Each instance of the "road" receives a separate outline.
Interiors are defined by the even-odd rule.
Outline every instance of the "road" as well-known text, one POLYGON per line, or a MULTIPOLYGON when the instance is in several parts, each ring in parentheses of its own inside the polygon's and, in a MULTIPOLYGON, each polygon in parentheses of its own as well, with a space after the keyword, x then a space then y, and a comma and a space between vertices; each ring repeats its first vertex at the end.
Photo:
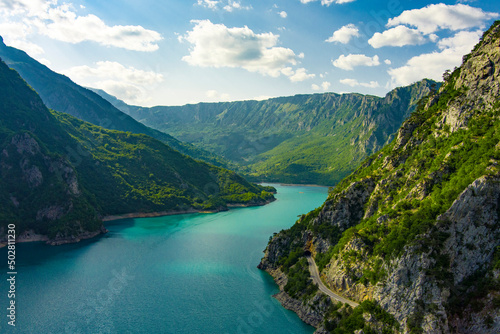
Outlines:
POLYGON ((349 305, 354 308, 355 307, 359 305, 359 304, 353 301, 347 299, 335 293, 325 286, 321 280, 317 266, 314 260, 311 256, 306 256, 309 266, 309 270, 314 283, 318 285, 320 291, 321 291, 329 296, 333 299, 349 305))

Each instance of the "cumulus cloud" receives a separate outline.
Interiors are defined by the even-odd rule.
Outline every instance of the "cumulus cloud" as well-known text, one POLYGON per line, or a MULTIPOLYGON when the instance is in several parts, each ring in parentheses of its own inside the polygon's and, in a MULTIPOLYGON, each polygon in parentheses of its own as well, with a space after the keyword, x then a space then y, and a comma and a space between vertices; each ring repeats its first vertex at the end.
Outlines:
POLYGON ((202 6, 202 7, 214 10, 224 10, 228 12, 232 12, 235 10, 248 10, 252 8, 251 6, 242 6, 241 1, 231 0, 224 1, 220 0, 197 0, 197 5, 202 6))
POLYGON ((415 29, 411 29, 405 26, 400 25, 396 27, 387 30, 382 33, 375 33, 372 38, 367 41, 372 47, 377 48, 388 46, 397 46, 399 47, 407 45, 418 45, 423 44, 427 42, 427 40, 421 32, 415 29))
POLYGON ((377 55, 371 57, 361 54, 350 54, 346 56, 342 55, 337 59, 332 62, 334 66, 340 68, 344 70, 352 70, 358 66, 376 66, 380 65, 379 58, 377 55))
POLYGON ((220 93, 216 90, 208 90, 205 95, 210 99, 216 101, 229 101, 230 97, 230 95, 226 93, 220 93))
POLYGON ((152 71, 145 71, 131 67, 127 67, 117 62, 105 61, 100 61, 91 66, 79 66, 68 69, 62 72, 73 80, 85 86, 89 86, 101 89, 123 100, 128 103, 144 103, 148 101, 146 90, 164 81, 163 75, 152 71))
POLYGON ((255 72, 273 77, 277 77, 283 74, 287 76, 294 82, 301 81, 314 76, 306 73, 306 69, 300 68, 294 71, 290 65, 297 65, 297 56, 292 49, 277 46, 279 36, 272 33, 254 33, 248 26, 229 28, 222 24, 214 24, 208 20, 192 21, 195 25, 193 29, 183 36, 182 40, 191 43, 190 54, 181 59, 193 66, 223 68, 221 67, 242 68, 251 72, 255 72))
POLYGON ((300 82, 305 80, 310 79, 315 77, 315 74, 307 74, 307 70, 304 68, 298 68, 297 70, 292 73, 290 73, 289 77, 290 81, 295 82, 300 82))
POLYGON ((287 12, 283 11, 282 11, 279 13, 280 17, 285 18, 288 16, 287 12))
POLYGON ((352 86, 350 87, 355 87, 360 86, 370 88, 376 88, 380 87, 378 82, 376 81, 371 81, 368 83, 358 82, 358 80, 350 78, 345 78, 347 79, 343 79, 339 80, 339 82, 345 85, 352 86))
POLYGON ((316 84, 312 84, 311 87, 314 90, 318 90, 322 89, 324 91, 328 90, 332 83, 325 81, 321 83, 321 86, 316 84))
POLYGON ((93 41, 105 46, 110 46, 139 51, 154 51, 158 49, 158 43, 162 38, 158 32, 146 29, 142 26, 128 25, 119 25, 109 26, 97 16, 90 14, 84 16, 78 15, 71 5, 65 4, 59 5, 57 0, 48 1, 34 0, 0 0, 0 23, 10 25, 23 24, 22 34, 9 32, 3 32, 4 36, 13 46, 26 41, 28 35, 36 32, 54 39, 71 43, 79 43, 85 41, 93 41))
MULTIPOLYGON (((331 5, 333 3, 337 4, 341 4, 348 3, 356 1, 357 0, 321 0, 321 4, 327 6, 331 5)), ((316 1, 318 0, 299 0, 302 1, 300 2, 305 4, 311 2, 316 1)))
POLYGON ((437 51, 416 56, 412 58, 402 67, 391 69, 388 72, 391 77, 392 86, 408 85, 424 78, 428 78, 436 80, 442 80, 442 75, 447 69, 451 69, 461 64, 463 55, 468 54, 481 37, 481 31, 472 31, 474 32, 464 31, 458 32, 452 37, 440 40, 438 46, 441 51, 437 51))
POLYGON ((359 30, 354 24, 349 24, 342 27, 333 33, 334 34, 325 41, 328 42, 337 42, 345 44, 349 43, 350 39, 354 37, 360 37, 359 30))
POLYGON ((429 34, 435 32, 440 29, 449 29, 454 31, 478 27, 484 28, 485 21, 498 17, 498 13, 485 12, 481 9, 462 4, 448 5, 441 3, 439 4, 432 4, 420 9, 407 10, 398 16, 389 20, 387 26, 397 26, 403 24, 413 26, 425 34, 429 34))

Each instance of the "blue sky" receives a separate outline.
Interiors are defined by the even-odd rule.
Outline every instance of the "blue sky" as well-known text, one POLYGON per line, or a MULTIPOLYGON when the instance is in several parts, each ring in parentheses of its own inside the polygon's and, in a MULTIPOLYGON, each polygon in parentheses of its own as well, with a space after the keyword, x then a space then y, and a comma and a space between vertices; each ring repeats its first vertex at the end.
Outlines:
POLYGON ((256 99, 279 96, 327 92, 355 92, 382 96, 395 87, 410 84, 425 77, 440 80, 444 71, 460 64, 462 56, 470 51, 484 31, 500 16, 500 2, 478 0, 441 2, 392 0, 383 2, 370 0, 162 0, 82 1, 0 0, 0 33, 6 44, 22 49, 55 71, 66 75, 81 85, 103 89, 128 103, 145 106, 256 99))

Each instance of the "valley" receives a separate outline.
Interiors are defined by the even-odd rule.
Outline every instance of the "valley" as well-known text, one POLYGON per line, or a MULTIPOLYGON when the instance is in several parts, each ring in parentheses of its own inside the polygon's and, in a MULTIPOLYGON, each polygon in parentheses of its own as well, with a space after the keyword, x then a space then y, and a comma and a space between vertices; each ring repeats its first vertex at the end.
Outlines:
MULTIPOLYGON (((500 332, 500 21, 492 23, 469 54, 460 53, 462 64, 443 73, 443 83, 426 78, 389 90, 381 97, 369 94, 327 92, 330 82, 309 85, 317 93, 227 102, 212 89, 206 95, 222 100, 176 106, 134 106, 98 88, 85 88, 0 39, 0 247, 0 255, 11 260, 15 248, 17 265, 0 262, 3 273, 19 269, 19 276, 0 282, 0 290, 16 292, 15 326, 0 321, 1 333, 67 332, 72 333, 203 333, 394 334, 487 334, 500 332)), ((483 31, 459 31, 452 40, 427 32, 397 26, 366 41, 377 51, 393 32, 414 34, 414 47, 437 41, 439 51, 425 57, 448 55, 483 31)), ((207 57, 195 58, 201 47, 197 28, 228 32, 229 42, 242 33, 250 44, 263 37, 276 44, 279 35, 253 33, 248 27, 228 29, 222 24, 193 20, 193 31, 183 36, 176 34, 177 42, 196 44, 182 60, 191 66, 198 61, 216 61, 207 57)), ((392 79, 420 60, 412 57, 405 66, 393 69, 391 60, 352 54, 328 61, 339 70, 350 71, 357 66, 376 67, 385 64, 392 79)), ((299 82, 316 77, 302 68, 264 69, 247 65, 240 68, 254 75, 299 82)), ((238 56, 238 62, 272 51, 290 55, 287 65, 298 66, 306 55, 275 46, 238 56)), ((163 74, 121 66, 123 81, 162 81, 163 74)), ((338 81, 352 87, 379 88, 379 83, 346 78, 338 81)), ((469 6, 441 4, 425 8, 463 9, 469 6)), ((197 2, 194 11, 205 4, 215 11, 220 2, 197 2)), ((325 42, 346 44, 335 34, 325 42)), ((237 4, 226 12, 251 9, 237 4)), ((341 28, 358 38, 350 24, 341 28)), ((202 63, 214 71, 222 66, 202 63)), ((108 80, 100 86, 117 87, 108 80)), ((453 25, 434 29, 456 29, 453 25)), ((490 12, 490 20, 500 15, 490 12)))
POLYGON ((417 106, 418 101, 432 90, 436 90, 440 84, 431 80, 424 80, 410 86, 398 88, 388 93, 384 98, 358 94, 337 94, 331 93, 283 97, 260 101, 245 101, 221 103, 205 103, 175 107, 159 107, 146 108, 130 106, 98 91, 118 108, 141 123, 172 135, 181 140, 218 155, 230 162, 231 166, 251 180, 260 181, 308 184, 334 185, 354 170, 366 157, 375 152, 392 139, 392 135, 417 106))

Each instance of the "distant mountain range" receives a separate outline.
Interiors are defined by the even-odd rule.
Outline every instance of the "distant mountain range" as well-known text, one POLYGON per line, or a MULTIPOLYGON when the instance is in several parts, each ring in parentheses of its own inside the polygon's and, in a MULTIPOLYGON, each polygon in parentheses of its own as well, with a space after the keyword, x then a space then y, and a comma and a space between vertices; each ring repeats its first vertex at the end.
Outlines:
POLYGON ((354 170, 364 158, 378 150, 391 139, 392 135, 417 106, 417 102, 431 91, 438 89, 440 84, 430 80, 424 80, 409 86, 395 89, 382 98, 370 95, 329 93, 275 98, 263 101, 246 101, 219 103, 202 103, 175 107, 161 106, 149 108, 130 106, 102 91, 95 90, 124 112, 146 125, 171 134, 177 138, 219 155, 237 165, 239 171, 252 180, 333 185, 354 170))
MULTIPOLYGON (((66 243, 93 236, 103 231, 102 216, 132 213, 173 212, 208 210, 215 211, 226 210, 229 204, 260 205, 273 200, 273 188, 251 184, 233 172, 183 155, 166 144, 146 135, 107 129, 85 122, 65 113, 49 110, 34 90, 12 69, 0 60, 0 241, 5 235, 8 224, 16 224, 16 234, 37 234, 49 239, 52 243, 66 243)), ((131 124, 135 122, 127 116, 126 120, 131 124)))

